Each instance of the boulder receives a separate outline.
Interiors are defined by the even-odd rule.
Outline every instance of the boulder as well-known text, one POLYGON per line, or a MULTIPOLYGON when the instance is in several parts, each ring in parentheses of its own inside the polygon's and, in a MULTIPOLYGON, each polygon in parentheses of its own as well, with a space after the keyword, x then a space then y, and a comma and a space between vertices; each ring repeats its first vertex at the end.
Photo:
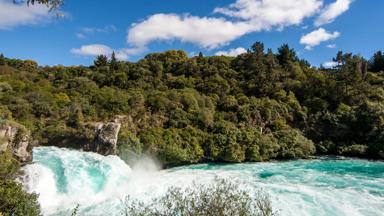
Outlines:
POLYGON ((116 154, 118 137, 119 132, 121 127, 121 123, 119 123, 116 119, 114 122, 104 123, 98 123, 95 130, 96 134, 95 138, 93 142, 90 147, 91 147, 90 151, 103 155, 112 155, 116 154))
POLYGON ((14 122, 0 122, 0 152, 8 150, 12 152, 15 157, 22 163, 26 163, 31 161, 32 157, 32 149, 33 141, 29 131, 21 125, 14 122))

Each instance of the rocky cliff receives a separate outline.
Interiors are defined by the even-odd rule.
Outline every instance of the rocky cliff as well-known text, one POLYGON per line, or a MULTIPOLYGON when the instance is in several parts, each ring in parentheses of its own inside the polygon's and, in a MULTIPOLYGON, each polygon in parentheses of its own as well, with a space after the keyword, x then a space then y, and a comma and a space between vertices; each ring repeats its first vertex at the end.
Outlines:
POLYGON ((102 155, 112 155, 116 154, 117 146, 118 136, 121 126, 121 125, 116 119, 114 122, 104 123, 100 123, 96 124, 95 133, 95 138, 89 147, 89 149, 84 149, 94 152, 98 153, 102 155))
POLYGON ((30 162, 32 158, 32 147, 34 143, 29 131, 23 126, 14 122, 6 121, 0 123, 0 152, 8 150, 12 152, 13 154, 20 162, 25 163, 30 162))
MULTIPOLYGON (((89 136, 83 136, 77 137, 76 135, 70 136, 72 135, 65 136, 57 139, 53 139, 48 145, 52 145, 60 147, 80 149, 81 150, 94 152, 103 155, 112 155, 116 154, 117 148, 118 135, 121 127, 121 124, 118 119, 107 123, 94 123, 86 126, 89 136)), ((32 149, 34 146, 38 146, 38 141, 34 141, 31 135, 31 132, 21 125, 12 121, 0 121, 0 152, 9 150, 21 163, 29 163, 32 159, 32 149)), ((78 133, 82 133, 81 129, 78 133)))

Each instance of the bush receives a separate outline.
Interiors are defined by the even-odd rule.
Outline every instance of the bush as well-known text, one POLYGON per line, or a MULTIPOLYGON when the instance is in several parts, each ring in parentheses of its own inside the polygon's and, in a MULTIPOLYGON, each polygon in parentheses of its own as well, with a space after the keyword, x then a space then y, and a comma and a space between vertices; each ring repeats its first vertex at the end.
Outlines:
POLYGON ((122 128, 118 136, 117 148, 117 152, 118 156, 126 162, 130 163, 130 161, 133 161, 139 158, 143 153, 143 146, 139 139, 132 133, 127 129, 126 128, 122 128))
POLYGON ((237 215, 242 216, 269 216, 278 215, 273 211, 269 197, 265 193, 259 192, 253 196, 249 192, 242 189, 237 185, 228 181, 216 179, 215 183, 208 185, 196 185, 192 188, 197 188, 199 189, 186 188, 188 189, 174 188, 170 188, 165 195, 154 199, 148 203, 141 202, 127 197, 124 202, 124 209, 121 215, 130 216, 203 216, 207 215, 212 216, 233 216, 237 215))
POLYGON ((341 148, 340 153, 344 155, 351 156, 361 157, 366 155, 367 153, 368 146, 364 145, 360 145, 357 144, 353 145, 341 148))
POLYGON ((172 129, 154 128, 150 128, 142 132, 139 136, 145 153, 156 156, 165 166, 172 165, 177 165, 189 163, 194 163, 198 162, 202 159, 203 155, 203 150, 201 146, 204 141, 205 137, 205 133, 195 128, 189 126, 186 128, 180 129, 170 128, 172 129))
POLYGON ((3 212, 4 216, 40 216, 40 207, 37 201, 38 195, 34 194, 28 194, 22 190, 22 186, 18 183, 10 180, 0 181, 0 211, 3 212))
POLYGON ((15 160, 10 152, 2 152, 0 155, 0 212, 5 216, 36 216, 40 215, 40 207, 37 201, 38 196, 35 194, 29 194, 23 191, 21 185, 13 180, 19 172, 20 165, 17 160, 15 160))
POLYGON ((278 143, 280 148, 279 153, 279 158, 290 159, 307 158, 315 153, 315 147, 313 142, 305 137, 304 136, 299 130, 295 129, 288 129, 284 130, 278 131, 274 133, 275 137, 278 139, 278 143))

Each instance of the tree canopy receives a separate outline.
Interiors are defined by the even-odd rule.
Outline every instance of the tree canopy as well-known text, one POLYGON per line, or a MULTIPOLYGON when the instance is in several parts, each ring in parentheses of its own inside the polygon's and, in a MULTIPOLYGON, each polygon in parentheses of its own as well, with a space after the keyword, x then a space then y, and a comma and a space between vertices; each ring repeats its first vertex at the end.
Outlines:
MULTIPOLYGON (((120 115, 123 125, 118 140, 119 154, 127 159, 145 154, 155 155, 165 166, 206 161, 231 162, 262 161, 277 159, 307 158, 315 154, 337 154, 375 158, 382 157, 384 149, 383 90, 384 73, 374 69, 379 61, 368 61, 360 56, 349 53, 339 52, 335 58, 339 63, 337 67, 328 69, 311 67, 307 61, 298 58, 294 50, 285 44, 275 53, 270 49, 265 50, 263 43, 257 41, 247 53, 234 57, 200 55, 191 58, 183 51, 172 50, 160 53, 153 53, 136 62, 118 61, 115 57, 98 56, 91 67, 66 67, 62 66, 42 67, 32 60, 23 61, 0 56, 0 116, 3 120, 16 121, 28 128, 41 145, 54 145, 81 148, 82 142, 92 137, 93 130, 90 126, 95 122, 110 121, 120 115), (68 137, 73 144, 68 146, 68 137)), ((379 59, 380 53, 372 59, 379 59)))

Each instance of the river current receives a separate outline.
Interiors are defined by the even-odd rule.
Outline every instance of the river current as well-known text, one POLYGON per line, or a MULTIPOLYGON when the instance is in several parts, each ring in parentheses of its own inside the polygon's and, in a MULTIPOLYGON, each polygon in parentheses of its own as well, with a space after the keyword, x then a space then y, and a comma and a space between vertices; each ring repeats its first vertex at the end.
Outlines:
POLYGON ((24 176, 20 179, 27 191, 38 193, 43 215, 52 216, 70 215, 73 209, 79 204, 79 215, 90 216, 107 215, 111 216, 120 215, 123 207, 123 201, 126 196, 144 201, 144 202, 161 195, 170 187, 189 187, 198 184, 209 184, 217 178, 227 178, 235 182, 251 193, 262 190, 269 194, 274 208, 283 216, 303 215, 336 216, 340 215, 357 216, 375 216, 384 215, 384 162, 373 162, 364 160, 352 159, 339 160, 326 158, 281 162, 249 163, 228 165, 208 164, 203 164, 180 167, 167 170, 158 170, 154 162, 148 159, 141 160, 135 166, 131 167, 115 156, 104 157, 96 154, 52 147, 39 147, 34 149, 34 163, 24 167, 24 176))

